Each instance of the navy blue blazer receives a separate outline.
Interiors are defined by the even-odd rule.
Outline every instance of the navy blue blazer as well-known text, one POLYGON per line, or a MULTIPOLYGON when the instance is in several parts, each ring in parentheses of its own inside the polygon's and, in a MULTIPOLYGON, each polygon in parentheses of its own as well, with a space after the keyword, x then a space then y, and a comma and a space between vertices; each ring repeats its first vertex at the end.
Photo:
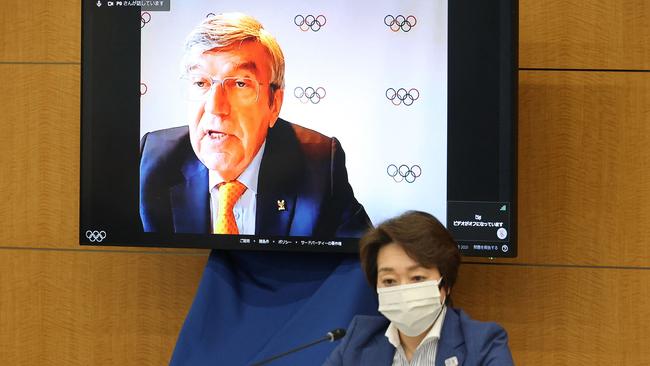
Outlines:
MULTIPOLYGON (((258 185, 255 233, 259 235, 335 237, 358 237, 372 225, 363 207, 355 198, 349 182, 345 165, 345 155, 337 139, 328 137, 303 127, 278 119, 273 128, 269 129, 259 174, 258 185), (277 200, 284 200, 286 209, 280 212, 277 208, 277 200)), ((152 132, 144 135, 141 144, 140 185, 140 214, 145 232, 210 233, 210 213, 208 179, 208 170, 198 159, 191 147, 188 127, 184 126, 152 132)))
MULTIPOLYGON (((462 310, 447 308, 436 355, 435 366, 445 366, 445 360, 455 356, 460 366, 505 366, 514 365, 507 342, 507 335, 504 329, 495 323, 472 320, 462 310)), ((325 366, 343 365, 348 366, 391 366, 395 352, 395 347, 389 343, 385 335, 389 322, 384 316, 356 316, 352 321, 345 336, 342 341, 325 362, 325 366)))

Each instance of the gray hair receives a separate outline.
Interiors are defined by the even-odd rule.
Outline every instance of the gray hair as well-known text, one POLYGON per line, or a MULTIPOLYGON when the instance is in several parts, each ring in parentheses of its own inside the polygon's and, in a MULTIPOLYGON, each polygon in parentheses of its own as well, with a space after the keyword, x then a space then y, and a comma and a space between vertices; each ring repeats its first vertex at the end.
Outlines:
POLYGON ((181 70, 183 74, 188 72, 190 66, 189 61, 192 55, 216 48, 226 47, 246 41, 255 41, 260 43, 268 52, 271 59, 271 85, 278 89, 283 89, 285 84, 284 80, 285 66, 284 56, 280 47, 275 38, 267 31, 263 27, 261 23, 251 16, 241 13, 223 13, 206 18, 190 32, 185 43, 185 53, 181 62, 181 70))

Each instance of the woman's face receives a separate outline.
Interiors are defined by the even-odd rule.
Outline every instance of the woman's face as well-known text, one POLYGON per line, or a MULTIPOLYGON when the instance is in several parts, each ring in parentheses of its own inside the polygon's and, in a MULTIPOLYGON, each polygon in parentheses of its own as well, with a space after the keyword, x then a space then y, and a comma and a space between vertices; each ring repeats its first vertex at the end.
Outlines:
MULTIPOLYGON (((428 268, 424 267, 407 255, 402 246, 396 243, 391 243, 384 246, 379 250, 377 258, 378 277, 377 278, 377 287, 379 288, 395 286, 416 283, 426 281, 439 280, 441 276, 437 268, 428 268)), ((442 287, 441 296, 446 297, 446 291, 442 287)))

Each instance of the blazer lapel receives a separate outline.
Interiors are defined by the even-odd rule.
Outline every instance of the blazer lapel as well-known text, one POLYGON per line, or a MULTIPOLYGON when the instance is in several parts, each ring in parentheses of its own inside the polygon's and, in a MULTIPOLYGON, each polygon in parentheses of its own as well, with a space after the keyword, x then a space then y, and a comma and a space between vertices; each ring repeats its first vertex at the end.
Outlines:
POLYGON ((174 231, 178 233, 208 233, 210 229, 210 216, 208 182, 208 169, 198 160, 196 159, 183 166, 182 170, 185 180, 177 185, 170 188, 170 196, 174 228, 174 231))
POLYGON ((304 165, 301 152, 294 132, 288 123, 278 119, 274 127, 270 129, 267 136, 266 145, 259 172, 258 183, 255 232, 259 235, 284 236, 290 235, 296 207, 298 181, 302 176, 304 165))
POLYGON ((456 356, 459 366, 462 366, 465 359, 466 350, 464 338, 460 325, 459 318, 457 314, 452 308, 448 308, 446 312, 437 351, 435 365, 438 366, 445 366, 445 360, 456 356))

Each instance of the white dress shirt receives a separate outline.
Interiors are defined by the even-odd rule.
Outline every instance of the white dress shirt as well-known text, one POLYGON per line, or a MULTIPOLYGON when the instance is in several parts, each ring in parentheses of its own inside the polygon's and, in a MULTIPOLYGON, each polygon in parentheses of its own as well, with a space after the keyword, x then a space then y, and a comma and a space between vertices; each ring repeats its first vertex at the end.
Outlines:
MULTIPOLYGON (((266 142, 264 142, 251 162, 237 179, 238 181, 246 186, 246 190, 235 204, 233 211, 237 225, 240 234, 249 235, 255 234, 256 212, 256 199, 259 173, 266 142)), ((226 181, 214 170, 209 170, 209 184, 211 216, 211 232, 212 232, 218 216, 218 185, 226 181)))
POLYGON ((440 336, 446 312, 446 305, 435 323, 417 347, 410 363, 407 359, 403 348, 401 344, 397 327, 391 321, 385 334, 389 341, 396 349, 392 365, 395 366, 431 366, 435 365, 435 359, 437 350, 437 346, 440 336))

